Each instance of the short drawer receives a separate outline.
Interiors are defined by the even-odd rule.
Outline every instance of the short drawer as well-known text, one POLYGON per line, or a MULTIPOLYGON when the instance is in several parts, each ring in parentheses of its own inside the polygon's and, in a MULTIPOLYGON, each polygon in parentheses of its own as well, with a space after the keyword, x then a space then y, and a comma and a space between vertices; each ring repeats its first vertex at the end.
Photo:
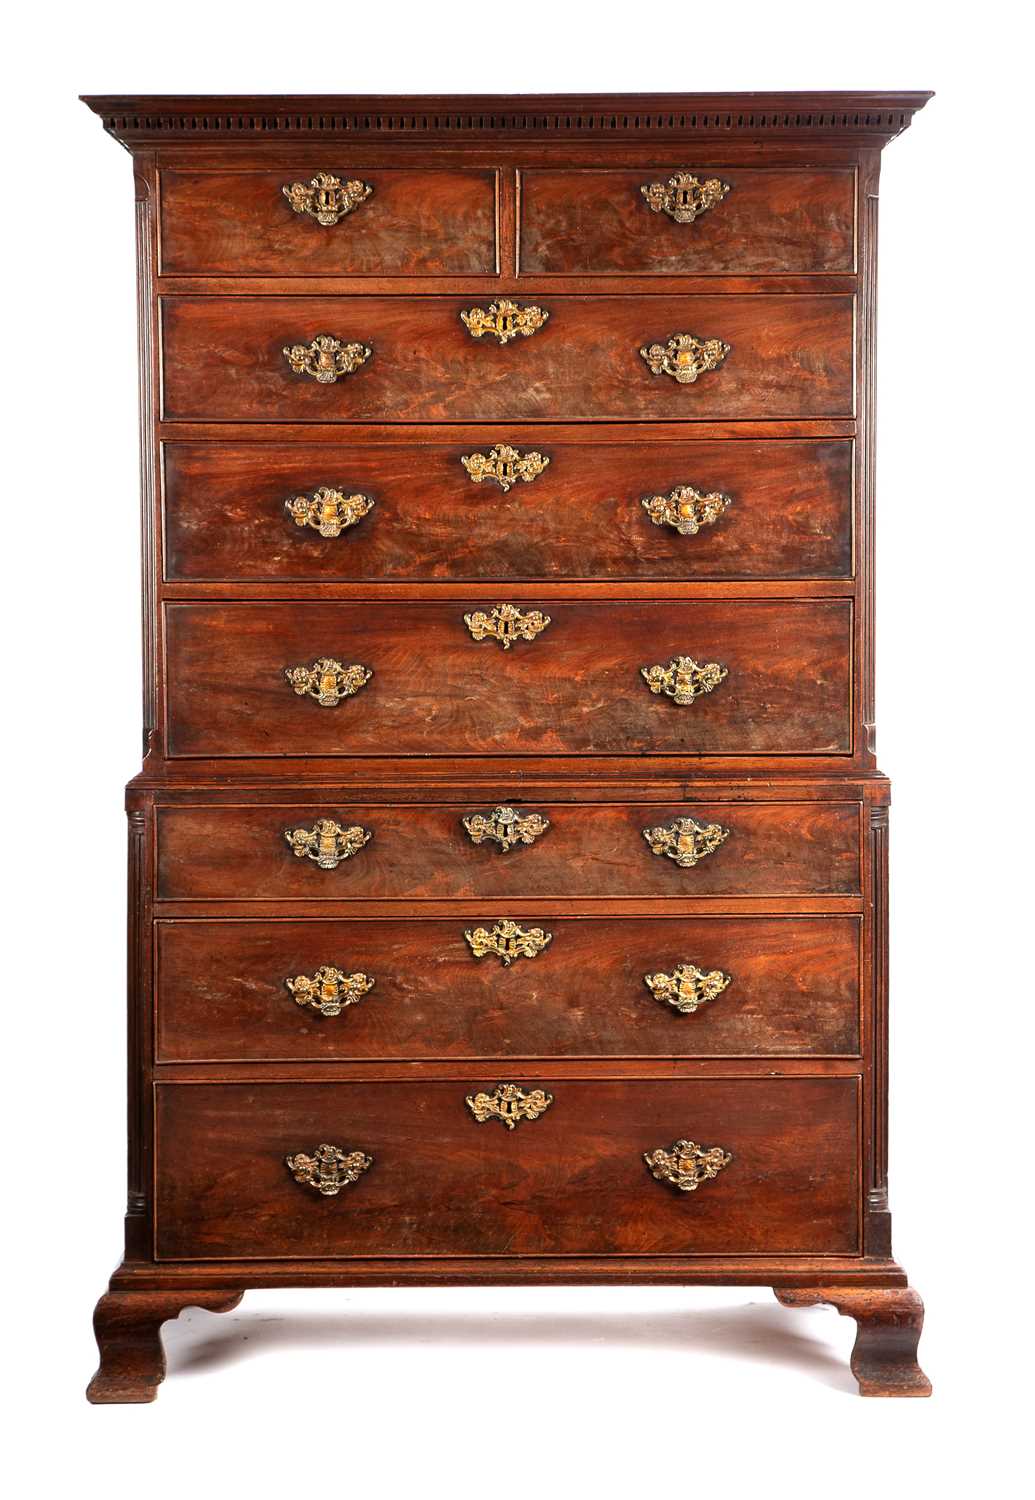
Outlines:
POLYGON ((855 268, 855 169, 760 169, 695 165, 687 169, 671 166, 597 170, 530 170, 521 175, 520 262, 523 272, 545 274, 652 273, 670 275, 820 273, 852 273, 855 268))
POLYGON ((158 1062, 203 1062, 582 1057, 852 1056, 859 1052, 861 918, 856 916, 573 919, 517 916, 526 932, 538 925, 550 941, 533 960, 504 963, 491 954, 478 958, 465 934, 483 924, 476 908, 471 918, 383 920, 161 921, 156 924, 158 1062))
POLYGON ((359 163, 343 167, 288 166, 279 172, 163 169, 160 179, 161 270, 164 274, 304 276, 491 274, 496 270, 496 175, 494 171, 376 169, 359 163), (315 181, 330 177, 338 184, 315 181))
POLYGON ((518 460, 536 452, 546 464, 530 481, 517 476, 502 489, 497 479, 472 480, 462 460, 493 451, 494 442, 477 429, 464 441, 407 440, 342 444, 166 443, 163 449, 165 575, 170 581, 559 580, 665 580, 846 578, 852 574, 852 443, 848 440, 591 440, 534 434, 515 451, 518 460))
MULTIPOLYGON (((500 344, 489 334, 473 337, 460 313, 490 306, 491 294, 456 297, 162 297, 163 411, 167 419, 351 422, 649 419, 832 418, 853 416, 853 300, 849 295, 559 296, 531 291, 520 300, 550 314, 539 331, 500 344), (729 347, 721 362, 690 380, 653 370, 641 352, 683 335, 729 347), (305 350, 323 335, 356 350, 347 362, 359 366, 332 379, 294 371, 285 350, 305 350)), ((684 376, 701 367, 702 354, 692 348, 669 353, 684 376)))
POLYGON ((488 601, 445 603, 173 603, 166 606, 168 753, 175 756, 384 755, 703 754, 739 757, 761 754, 846 755, 851 751, 852 604, 850 600, 576 602, 544 598, 520 605, 516 620, 488 601), (373 673, 362 686, 358 676, 311 683, 288 680, 288 669, 312 669, 320 660, 373 673), (646 679, 643 669, 668 668, 680 658, 725 673, 711 678, 646 679), (493 634, 526 630, 505 647, 493 634))
POLYGON ((419 804, 365 803, 329 796, 323 801, 280 805, 159 807, 157 814, 157 893, 159 900, 422 900, 521 901, 565 898, 856 895, 861 891, 861 804, 849 802, 530 803, 519 811, 537 814, 549 824, 531 843, 504 850, 490 839, 475 845, 461 820, 493 812, 485 803, 419 804), (322 866, 319 843, 297 856, 288 836, 298 829, 311 831, 322 821, 363 831, 350 841, 351 855, 331 846, 322 866))
POLYGON ((562 1075, 513 1080, 525 1095, 537 1088, 553 1100, 536 1118, 520 1118, 512 1129, 493 1116, 479 1122, 466 1100, 497 1089, 496 1074, 398 1083, 159 1085, 157 1093, 156 1250, 159 1259, 252 1258, 319 1258, 387 1255, 856 1253, 859 1239, 858 1082, 853 1078, 573 1081, 562 1075), (684 1181, 703 1176, 696 1190, 686 1191, 652 1174, 644 1158, 682 1141, 692 1142, 712 1164, 684 1157, 684 1181), (294 1179, 322 1144, 359 1158, 324 1169, 324 1190, 294 1179))

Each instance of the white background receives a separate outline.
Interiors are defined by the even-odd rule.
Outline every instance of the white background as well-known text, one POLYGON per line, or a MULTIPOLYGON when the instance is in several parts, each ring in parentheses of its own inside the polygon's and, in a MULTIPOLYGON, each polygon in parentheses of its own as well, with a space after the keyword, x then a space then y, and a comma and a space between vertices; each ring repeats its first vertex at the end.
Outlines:
POLYGON ((215 1494, 225 1485, 260 1495, 357 1488, 370 1495, 604 1496, 719 1488, 724 1495, 847 1496, 980 1487, 996 1497, 1019 1492, 1020 1399, 1030 1380, 1025 1333, 1032 1184, 1027 1045, 1030 1035, 1031 700, 1031 175, 1023 9, 994 3, 963 13, 950 4, 593 5, 384 5, 372 14, 326 4, 96 4, 22 9, 6 29, 4 303, 4 735, 5 1115, 2 1198, 6 1204, 3 1366, 25 1468, 10 1493, 215 1494), (76 99, 78 92, 364 92, 934 88, 939 95, 885 153, 881 197, 878 531, 878 724, 881 767, 892 775, 892 1183, 896 1252, 929 1305, 921 1357, 936 1386, 932 1402, 858 1401, 846 1364, 854 1325, 829 1310, 780 1310, 768 1290, 251 1293, 233 1315, 189 1314, 165 1332, 171 1371, 154 1407, 88 1408, 81 1394, 95 1363, 89 1313, 117 1259, 123 1200, 124 781, 139 767, 137 454, 131 162, 76 99))

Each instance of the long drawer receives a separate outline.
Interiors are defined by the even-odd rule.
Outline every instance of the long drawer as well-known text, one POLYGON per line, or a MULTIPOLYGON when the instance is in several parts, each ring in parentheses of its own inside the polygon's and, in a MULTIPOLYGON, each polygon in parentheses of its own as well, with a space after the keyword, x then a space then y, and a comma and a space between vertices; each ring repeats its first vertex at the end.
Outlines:
POLYGON ((511 579, 664 580, 845 578, 852 574, 852 443, 847 440, 699 440, 609 436, 588 442, 534 435, 515 450, 518 460, 537 452, 547 465, 529 479, 510 478, 501 459, 500 478, 471 479, 462 459, 516 445, 505 428, 488 438, 476 429, 463 441, 400 440, 390 443, 165 443, 163 450, 165 576, 171 581, 504 580, 511 579), (355 493, 364 497, 358 507, 347 504, 355 493))
POLYGON ((545 1111, 510 1128, 495 1117, 479 1122, 465 1100, 495 1091, 497 1077, 472 1075, 447 1082, 164 1084, 157 1086, 156 1253, 159 1259, 321 1258, 388 1255, 855 1253, 858 1243, 858 1082, 855 1078, 575 1081, 556 1076, 510 1081, 553 1097, 545 1111), (676 1165, 686 1180, 704 1176, 696 1190, 684 1190, 652 1175, 644 1159, 683 1140, 720 1155, 676 1165), (314 1154, 325 1144, 351 1160, 328 1163, 321 1176, 314 1154), (309 1157, 312 1177, 334 1192, 294 1180, 308 1170, 299 1157, 309 1157))
POLYGON ((848 802, 535 803, 520 811, 538 814, 550 824, 530 845, 503 850, 490 840, 474 845, 461 819, 493 811, 484 804, 374 804, 330 797, 309 804, 160 807, 157 812, 157 895, 160 900, 509 900, 630 897, 856 895, 861 891, 860 804, 848 802), (353 851, 321 866, 318 842, 295 855, 296 829, 309 835, 321 820, 361 832, 348 842, 353 851))
POLYGON ((156 924, 157 1058, 159 1062, 309 1061, 518 1057, 672 1057, 857 1055, 859 1043, 861 918, 855 916, 571 919, 538 917, 520 922, 526 932, 539 924, 548 943, 533 961, 504 963, 490 953, 478 958, 467 936, 481 921, 474 918, 385 920, 161 921, 156 924))
MULTIPOLYGON (((851 753, 852 606, 850 600, 573 602, 541 599, 520 608, 535 636, 505 645, 490 632, 506 628, 488 603, 175 603, 166 605, 168 752, 172 756, 380 755, 493 755, 691 753, 722 755, 851 753), (364 686, 329 706, 294 689, 285 672, 322 660, 372 672, 364 686), (642 669, 669 668, 680 656, 726 673, 709 688, 690 682, 697 699, 678 704, 676 684, 654 693, 642 669)), ((331 685, 333 698, 350 684, 331 685)))
POLYGON ((489 336, 473 338, 461 320, 461 312, 488 307, 489 297, 217 297, 167 296, 162 298, 163 415, 168 419, 338 421, 457 421, 736 418, 847 418, 853 415, 853 299, 848 295, 560 296, 530 291, 521 300, 550 314, 538 332, 499 345, 489 336), (723 343, 729 350, 718 366, 687 382, 653 371, 640 351, 682 335, 723 343), (293 369, 284 351, 324 336, 371 351, 359 367, 327 384, 293 369))

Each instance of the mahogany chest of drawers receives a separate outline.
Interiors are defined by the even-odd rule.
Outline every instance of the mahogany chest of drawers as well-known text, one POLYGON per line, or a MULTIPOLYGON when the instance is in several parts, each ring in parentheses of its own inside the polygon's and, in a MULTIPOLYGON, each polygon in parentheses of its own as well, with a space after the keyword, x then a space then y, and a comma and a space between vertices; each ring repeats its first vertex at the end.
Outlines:
POLYGON ((859 1323, 853 1366, 863 1394, 925 1395, 931 1388, 915 1362, 923 1308, 892 1255, 887 1197, 887 787, 873 745, 873 366, 879 156, 926 94, 503 99, 88 99, 134 160, 138 234, 145 594, 145 757, 129 791, 129 1188, 125 1256, 94 1317, 102 1361, 88 1393, 95 1402, 151 1400, 164 1372, 159 1327, 187 1305, 228 1310, 248 1287, 553 1282, 771 1285, 784 1303, 830 1302, 859 1323))

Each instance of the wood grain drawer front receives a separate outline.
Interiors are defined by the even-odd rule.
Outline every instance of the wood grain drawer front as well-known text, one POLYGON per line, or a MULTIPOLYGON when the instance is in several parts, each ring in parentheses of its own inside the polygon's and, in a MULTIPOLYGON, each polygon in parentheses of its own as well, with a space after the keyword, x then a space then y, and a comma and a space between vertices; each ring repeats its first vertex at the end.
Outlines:
POLYGON ((540 452, 550 461, 543 473, 504 492, 493 481, 472 482, 460 460, 493 447, 477 429, 463 442, 406 441, 350 444, 164 444, 165 576, 172 581, 516 580, 533 579, 665 580, 846 578, 852 575, 852 443, 846 440, 694 441, 532 441, 519 450, 540 452), (297 522, 286 505, 323 487, 373 500, 373 510, 335 535, 321 535, 318 520, 297 522), (664 519, 655 523, 642 501, 686 488, 729 497, 730 505, 714 520, 691 519, 698 531, 682 533, 664 519))
POLYGON ((496 174, 492 171, 458 170, 404 170, 368 167, 358 162, 346 170, 327 168, 342 181, 359 181, 372 191, 334 224, 321 224, 308 211, 295 212, 283 191, 284 186, 311 183, 317 169, 312 166, 255 172, 168 170, 161 172, 161 269, 164 274, 304 276, 490 274, 496 271, 496 174))
POLYGON ((491 615, 490 603, 299 603, 167 604, 168 748, 170 756, 206 756, 498 754, 511 757, 550 754, 848 754, 851 749, 852 606, 849 600, 591 603, 543 600, 521 605, 523 615, 546 614, 551 622, 534 638, 503 649, 495 639, 474 639, 464 616, 491 615), (330 707, 295 692, 284 671, 325 658, 373 670, 363 689, 330 707), (727 669, 725 678, 688 705, 651 691, 640 668, 667 665, 680 655, 727 669))
POLYGON ((490 843, 472 844, 461 818, 487 808, 484 803, 421 805, 355 803, 328 797, 319 803, 224 807, 167 807, 157 810, 157 895, 162 900, 502 900, 638 897, 857 895, 861 890, 860 808, 852 802, 570 804, 534 803, 551 826, 532 845, 503 852, 490 843), (356 853, 332 869, 293 854, 284 830, 311 828, 320 817, 368 830, 372 838, 356 853), (642 830, 668 826, 683 817, 730 831, 724 841, 690 868, 652 851, 642 830))
POLYGON ((345 422, 647 419, 788 418, 851 417, 853 410, 853 302, 849 295, 559 297, 531 292, 525 298, 549 311, 549 322, 535 334, 499 345, 489 337, 473 338, 459 318, 462 311, 488 303, 489 297, 163 297, 164 416, 168 419, 345 422), (639 350, 683 333, 731 347, 722 364, 688 384, 651 370, 639 350), (293 372, 283 351, 323 335, 372 351, 359 368, 329 384, 293 372))
MULTIPOLYGON (((476 960, 464 934, 481 921, 476 910, 472 918, 332 921, 162 921, 157 924, 157 1059, 161 1062, 208 1062, 573 1057, 853 1056, 858 1052, 861 919, 855 916, 566 919, 523 919, 552 933, 550 945, 534 960, 503 965, 491 956, 476 960), (682 1012, 648 988, 644 976, 675 973, 682 966, 728 979, 725 989, 682 1012), (295 981, 314 978, 322 969, 373 980, 373 989, 329 977, 326 994, 302 990, 295 981)), ((699 1001, 696 995, 687 984, 685 1006, 699 1001)))
POLYGON ((479 1124, 465 1103, 466 1096, 495 1089, 497 1076, 472 1074, 446 1081, 303 1084, 167 1084, 157 1088, 156 1252, 159 1259, 318 1258, 391 1255, 855 1253, 858 1249, 858 1086, 855 1078, 575 1081, 559 1076, 517 1081, 554 1095, 544 1114, 509 1129, 494 1118, 479 1124), (691 1193, 652 1178, 643 1155, 683 1140, 730 1153, 729 1164, 691 1193), (285 1157, 312 1153, 323 1143, 366 1154, 373 1164, 333 1197, 294 1181, 285 1157))
POLYGON ((677 222, 663 207, 654 212, 640 188, 654 184, 667 185, 681 168, 665 167, 613 170, 531 170, 521 174, 520 265, 525 273, 580 273, 738 274, 852 272, 855 268, 855 175, 853 169, 798 170, 695 167, 691 171, 700 184, 717 180, 730 190, 691 222, 677 222))

